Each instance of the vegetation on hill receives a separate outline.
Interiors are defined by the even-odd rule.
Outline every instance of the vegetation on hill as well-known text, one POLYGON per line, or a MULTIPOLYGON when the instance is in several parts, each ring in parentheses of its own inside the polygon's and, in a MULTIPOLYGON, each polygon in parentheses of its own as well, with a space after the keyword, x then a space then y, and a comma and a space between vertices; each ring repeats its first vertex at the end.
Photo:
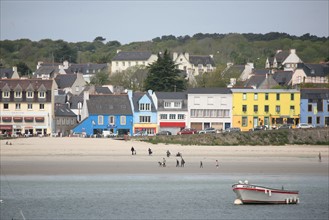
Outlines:
POLYGON ((189 35, 176 37, 172 35, 164 36, 155 38, 151 41, 139 42, 134 42, 124 45, 117 41, 111 41, 105 42, 105 38, 98 36, 91 42, 78 42, 74 43, 61 40, 44 39, 37 42, 27 39, 13 40, 15 41, 6 40, 0 41, 0 64, 2 68, 10 68, 13 66, 20 66, 19 71, 20 75, 26 75, 35 71, 38 60, 47 63, 55 63, 67 60, 74 63, 109 63, 119 49, 123 51, 150 51, 155 54, 167 50, 173 52, 188 52, 194 55, 206 55, 213 54, 215 62, 217 66, 224 66, 228 62, 232 62, 236 64, 244 64, 247 62, 254 62, 256 68, 264 68, 267 57, 274 55, 275 51, 279 49, 286 50, 293 48, 297 50, 298 56, 305 62, 314 63, 318 63, 322 61, 329 61, 328 49, 329 47, 329 37, 319 37, 308 34, 299 37, 290 35, 285 33, 272 32, 265 34, 255 34, 251 33, 241 34, 232 33, 228 34, 204 34, 200 33, 196 34, 191 37, 189 35))

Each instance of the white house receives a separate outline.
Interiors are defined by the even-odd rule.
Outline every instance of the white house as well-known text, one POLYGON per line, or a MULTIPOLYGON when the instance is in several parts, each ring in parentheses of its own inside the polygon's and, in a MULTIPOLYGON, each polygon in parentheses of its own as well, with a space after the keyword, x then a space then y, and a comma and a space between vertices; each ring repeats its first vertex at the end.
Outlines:
POLYGON ((195 129, 200 130, 210 127, 217 129, 225 129, 231 127, 232 121, 232 94, 230 89, 226 88, 193 88, 188 90, 188 103, 187 126, 195 129))
POLYGON ((292 71, 296 69, 298 63, 302 63, 303 62, 298 56, 296 53, 296 49, 291 49, 288 51, 277 50, 275 55, 274 56, 274 57, 267 58, 265 66, 265 68, 270 69, 279 69, 283 68, 286 71, 292 71))

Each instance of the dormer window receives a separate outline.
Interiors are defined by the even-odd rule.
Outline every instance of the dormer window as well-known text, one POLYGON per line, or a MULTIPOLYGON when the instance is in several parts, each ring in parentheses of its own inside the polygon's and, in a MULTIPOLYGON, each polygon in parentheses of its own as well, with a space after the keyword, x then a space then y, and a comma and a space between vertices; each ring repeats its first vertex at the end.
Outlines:
POLYGON ((3 91, 2 93, 2 97, 5 98, 9 98, 10 96, 10 92, 8 91, 3 91))
POLYGON ((311 69, 311 74, 315 74, 315 73, 314 69, 311 69))
POLYGON ((46 92, 42 91, 40 91, 39 94, 39 98, 45 98, 46 96, 46 92))
POLYGON ((33 91, 27 91, 27 95, 26 93, 27 98, 33 98, 33 91))
POLYGON ((20 91, 15 91, 14 95, 15 93, 14 97, 17 98, 21 98, 22 96, 22 92, 20 91))
POLYGON ((150 111, 151 109, 150 103, 141 103, 139 106, 139 110, 142 111, 150 111))

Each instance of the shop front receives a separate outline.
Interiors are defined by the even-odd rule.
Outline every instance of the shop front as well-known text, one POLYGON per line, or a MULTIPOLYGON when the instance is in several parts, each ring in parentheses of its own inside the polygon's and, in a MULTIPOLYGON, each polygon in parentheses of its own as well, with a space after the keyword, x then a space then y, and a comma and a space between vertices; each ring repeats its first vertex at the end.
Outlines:
POLYGON ((2 135, 6 135, 10 136, 12 134, 13 130, 13 125, 1 125, 0 123, 0 134, 2 135))

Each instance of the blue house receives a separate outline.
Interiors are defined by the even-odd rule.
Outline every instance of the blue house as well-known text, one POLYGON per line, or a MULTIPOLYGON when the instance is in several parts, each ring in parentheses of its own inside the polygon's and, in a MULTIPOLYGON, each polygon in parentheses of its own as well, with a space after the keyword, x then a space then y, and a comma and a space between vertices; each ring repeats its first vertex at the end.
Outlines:
POLYGON ((327 89, 311 88, 307 89, 301 89, 301 111, 300 122, 302 123, 306 123, 311 124, 315 127, 324 127, 324 126, 328 127, 329 125, 329 90, 327 89))
POLYGON ((130 99, 133 111, 133 123, 134 121, 133 130, 134 134, 138 132, 143 132, 148 135, 155 135, 158 129, 157 118, 157 111, 152 99, 151 94, 152 96, 152 90, 147 91, 149 92, 136 92, 128 91, 128 95, 130 99))
POLYGON ((131 104, 127 94, 113 95, 115 94, 97 95, 91 95, 87 94, 85 102, 87 107, 86 109, 87 113, 86 112, 87 117, 78 125, 73 129, 74 133, 89 135, 101 135, 104 133, 109 133, 121 135, 132 134, 133 122, 133 116, 131 104))

